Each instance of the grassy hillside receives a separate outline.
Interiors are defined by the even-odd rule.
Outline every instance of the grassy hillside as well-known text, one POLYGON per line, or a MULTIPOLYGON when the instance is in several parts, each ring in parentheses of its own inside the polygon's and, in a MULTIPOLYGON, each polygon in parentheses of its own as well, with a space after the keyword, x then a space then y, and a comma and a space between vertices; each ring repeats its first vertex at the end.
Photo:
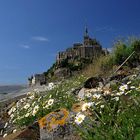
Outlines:
MULTIPOLYGON (((129 140, 140 140, 140 74, 140 69, 138 69, 140 62, 140 40, 134 40, 130 42, 120 42, 120 41, 116 43, 113 51, 110 55, 101 57, 95 62, 88 67, 80 74, 71 78, 63 80, 56 85, 50 83, 46 92, 40 93, 39 91, 35 91, 28 93, 26 97, 14 103, 12 107, 8 111, 9 119, 8 123, 6 127, 11 124, 16 127, 17 131, 21 128, 27 127, 32 124, 36 121, 40 120, 39 123, 40 127, 47 127, 46 129, 53 131, 54 128, 58 126, 58 123, 62 128, 66 125, 72 126, 73 132, 77 134, 81 139, 88 140, 129 140), (133 56, 123 65, 123 68, 127 69, 132 72, 127 76, 118 80, 114 80, 103 83, 103 85, 98 85, 94 88, 83 88, 84 83, 89 77, 94 76, 98 74, 106 78, 111 75, 116 68, 126 60, 131 53, 135 52, 133 56), (46 119, 40 119, 46 115, 53 116, 51 123, 46 119), (54 117, 53 114, 57 113, 61 110, 64 111, 64 116, 60 117, 59 115, 54 117), (84 89, 84 93, 79 90, 84 89), (68 120, 61 118, 67 118, 68 116, 68 120)), ((3 135, 8 133, 8 131, 4 131, 3 135)))

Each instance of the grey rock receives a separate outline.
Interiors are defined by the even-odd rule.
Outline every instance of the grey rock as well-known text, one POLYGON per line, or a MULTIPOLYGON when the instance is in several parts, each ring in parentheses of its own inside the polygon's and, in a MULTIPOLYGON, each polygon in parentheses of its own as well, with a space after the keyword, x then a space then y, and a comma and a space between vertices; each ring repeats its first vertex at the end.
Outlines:
POLYGON ((83 88, 79 91, 78 96, 78 98, 84 99, 85 93, 85 88, 83 88))
POLYGON ((71 136, 73 135, 73 127, 69 124, 67 124, 63 126, 59 126, 53 130, 54 131, 49 132, 45 129, 40 129, 40 140, 71 140, 71 136))
POLYGON ((103 82, 103 79, 101 77, 97 76, 96 77, 92 77, 86 80, 84 84, 84 88, 89 88, 89 89, 98 87, 99 86, 99 82, 103 82))

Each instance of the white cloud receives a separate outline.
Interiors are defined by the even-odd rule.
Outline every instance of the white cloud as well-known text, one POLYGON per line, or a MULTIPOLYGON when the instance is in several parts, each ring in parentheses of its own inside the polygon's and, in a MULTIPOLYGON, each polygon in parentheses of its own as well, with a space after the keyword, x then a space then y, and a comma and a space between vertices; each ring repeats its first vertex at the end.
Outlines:
POLYGON ((29 49, 31 47, 28 45, 22 44, 21 47, 25 49, 29 49))
POLYGON ((31 38, 34 40, 44 42, 48 42, 49 41, 48 38, 41 36, 35 36, 31 38))

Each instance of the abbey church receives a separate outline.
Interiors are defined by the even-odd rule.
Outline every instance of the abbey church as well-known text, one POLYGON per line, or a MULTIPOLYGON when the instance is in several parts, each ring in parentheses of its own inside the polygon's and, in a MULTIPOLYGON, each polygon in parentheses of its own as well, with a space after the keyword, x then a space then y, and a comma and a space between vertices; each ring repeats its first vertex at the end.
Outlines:
POLYGON ((108 51, 107 50, 103 50, 102 47, 99 42, 95 39, 90 38, 89 33, 88 35, 88 30, 86 27, 84 35, 83 43, 74 43, 72 47, 67 49, 65 50, 67 51, 59 52, 56 59, 58 65, 59 64, 64 60, 67 59, 69 60, 77 58, 75 57, 82 58, 89 58, 94 59, 92 58, 97 58, 99 55, 108 53, 108 51))

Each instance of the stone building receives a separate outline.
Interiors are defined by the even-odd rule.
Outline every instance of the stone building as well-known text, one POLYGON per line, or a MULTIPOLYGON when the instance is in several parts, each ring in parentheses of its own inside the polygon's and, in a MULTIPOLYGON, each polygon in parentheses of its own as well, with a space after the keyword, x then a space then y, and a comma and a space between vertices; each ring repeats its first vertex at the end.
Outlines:
POLYGON ((46 78, 44 74, 35 74, 35 75, 30 77, 29 79, 28 77, 29 86, 40 85, 46 84, 46 78))
POLYGON ((60 64, 63 60, 67 59, 71 60, 69 59, 75 59, 76 57, 81 58, 92 58, 97 57, 101 54, 105 54, 106 53, 102 48, 99 42, 95 39, 90 38, 88 34, 88 30, 87 27, 84 34, 84 38, 83 43, 78 43, 72 44, 74 45, 70 48, 66 49, 66 51, 60 52, 58 54, 56 60, 57 64, 60 64))

